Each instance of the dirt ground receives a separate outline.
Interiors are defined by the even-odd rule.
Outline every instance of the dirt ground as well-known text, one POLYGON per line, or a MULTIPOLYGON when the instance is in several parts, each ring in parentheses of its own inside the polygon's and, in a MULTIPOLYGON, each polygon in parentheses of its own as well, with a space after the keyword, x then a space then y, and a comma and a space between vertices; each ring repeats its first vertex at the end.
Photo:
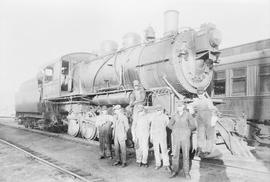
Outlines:
MULTIPOLYGON (((84 144, 39 134, 0 125, 0 138, 11 140, 24 146, 30 146, 32 150, 46 155, 69 166, 73 166, 82 170, 96 177, 102 178, 106 181, 115 182, 121 181, 126 182, 151 182, 155 181, 160 182, 168 181, 172 182, 181 181, 186 181, 183 177, 179 176, 173 179, 169 179, 169 173, 162 168, 158 171, 154 170, 154 158, 152 153, 149 154, 150 166, 147 168, 136 166, 134 152, 130 151, 128 153, 128 166, 124 168, 112 166, 114 160, 98 160, 98 153, 99 150, 97 145, 86 145, 84 144)), ((254 151, 256 155, 257 159, 252 161, 235 158, 227 158, 223 160, 219 160, 211 161, 207 160, 201 161, 192 161, 191 170, 191 181, 208 182, 217 181, 226 181, 237 182, 242 181, 251 182, 255 181, 268 182, 270 178, 270 158, 269 149, 261 147, 254 151), (225 166, 221 164, 227 164, 225 166)), ((5 171, 0 168, 0 171, 5 173, 5 179, 1 174, 1 177, 5 180, 12 175, 15 168, 5 171)), ((23 181, 38 181, 40 179, 31 180, 32 176, 26 175, 23 181)), ((50 171, 46 171, 42 174, 50 176, 50 171)), ((51 176, 56 178, 58 176, 56 171, 56 174, 51 176)), ((23 168, 24 165, 19 165, 23 168)), ((6 161, 8 164, 9 160, 6 161)))
POLYGON ((71 176, 64 174, 53 168, 49 166, 43 164, 37 161, 33 158, 24 154, 17 150, 7 145, 0 143, 0 159, 1 163, 0 168, 0 181, 3 182, 38 182, 36 181, 43 182, 79 182, 71 176))

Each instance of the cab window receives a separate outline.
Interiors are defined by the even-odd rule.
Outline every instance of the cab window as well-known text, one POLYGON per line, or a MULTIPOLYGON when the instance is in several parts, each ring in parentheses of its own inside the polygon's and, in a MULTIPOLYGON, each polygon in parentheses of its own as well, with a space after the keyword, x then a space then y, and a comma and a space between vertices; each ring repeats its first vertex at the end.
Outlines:
POLYGON ((68 77, 69 73, 69 63, 68 61, 64 61, 63 59, 62 63, 61 74, 62 72, 61 79, 61 91, 68 91, 68 85, 69 81, 68 77))
POLYGON ((44 71, 45 77, 44 82, 45 80, 45 83, 49 82, 53 80, 53 68, 51 67, 46 67, 44 71))

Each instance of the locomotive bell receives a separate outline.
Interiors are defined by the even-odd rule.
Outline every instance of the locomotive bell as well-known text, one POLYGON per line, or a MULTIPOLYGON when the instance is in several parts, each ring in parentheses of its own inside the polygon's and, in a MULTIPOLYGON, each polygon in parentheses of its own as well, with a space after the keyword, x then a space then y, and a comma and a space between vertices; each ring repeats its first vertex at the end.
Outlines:
POLYGON ((146 28, 144 32, 145 34, 145 41, 147 42, 151 42, 155 41, 155 32, 153 28, 153 27, 150 26, 146 28))

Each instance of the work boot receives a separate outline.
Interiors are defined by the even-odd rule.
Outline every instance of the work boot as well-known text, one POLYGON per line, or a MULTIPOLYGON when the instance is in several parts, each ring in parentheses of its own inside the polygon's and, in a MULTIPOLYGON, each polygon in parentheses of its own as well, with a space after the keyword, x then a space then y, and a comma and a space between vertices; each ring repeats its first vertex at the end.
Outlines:
POLYGON ((169 178, 173 178, 177 176, 177 173, 173 171, 169 177, 169 178))
POLYGON ((206 158, 206 156, 210 154, 210 152, 201 152, 199 156, 201 158, 206 158))
POLYGON ((166 166, 165 169, 166 170, 171 174, 172 172, 171 168, 169 167, 171 166, 166 166))
POLYGON ((104 159, 106 157, 104 156, 100 156, 99 159, 104 159))
POLYGON ((142 166, 148 168, 148 164, 146 163, 147 164, 142 164, 142 166))
POLYGON ((141 167, 142 165, 141 161, 139 164, 138 162, 138 166, 141 167))
POLYGON ((185 175, 185 179, 190 180, 191 180, 191 177, 189 173, 186 173, 185 175))
POLYGON ((113 166, 117 166, 122 164, 121 163, 120 161, 115 161, 117 162, 113 163, 113 166))
POLYGON ((195 155, 200 157, 200 156, 202 152, 202 148, 200 147, 198 147, 195 155))
POLYGON ((179 174, 181 177, 185 177, 185 173, 183 169, 182 168, 179 172, 179 174))
POLYGON ((157 166, 153 169, 158 170, 162 167, 161 166, 157 166))
POLYGON ((127 164, 126 163, 122 163, 121 167, 123 168, 127 166, 127 164))

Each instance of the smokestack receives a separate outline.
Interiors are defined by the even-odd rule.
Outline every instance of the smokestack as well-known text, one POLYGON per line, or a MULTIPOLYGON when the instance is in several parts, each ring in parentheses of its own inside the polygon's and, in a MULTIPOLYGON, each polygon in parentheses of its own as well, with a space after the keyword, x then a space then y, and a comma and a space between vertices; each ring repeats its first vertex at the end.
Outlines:
POLYGON ((179 12, 176 10, 166 10, 168 11, 164 12, 164 36, 168 36, 177 34, 178 33, 179 21, 179 12))

